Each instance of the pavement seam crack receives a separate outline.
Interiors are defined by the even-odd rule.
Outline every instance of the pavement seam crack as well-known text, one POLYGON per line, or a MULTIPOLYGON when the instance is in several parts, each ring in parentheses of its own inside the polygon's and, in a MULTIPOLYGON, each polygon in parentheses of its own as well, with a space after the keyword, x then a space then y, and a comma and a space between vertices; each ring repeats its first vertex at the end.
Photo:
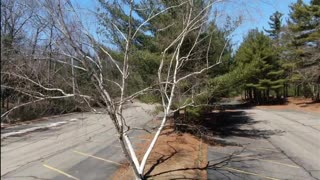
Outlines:
POLYGON ((320 179, 316 177, 308 170, 303 166, 301 165, 288 155, 279 147, 278 147, 269 140, 270 139, 265 138, 271 145, 277 149, 285 156, 294 163, 298 166, 300 167, 307 172, 310 176, 316 180, 320 180, 320 179))
POLYGON ((306 127, 308 127, 320 132, 320 130, 316 128, 315 128, 312 126, 310 126, 300 122, 288 117, 275 112, 276 115, 277 113, 277 115, 282 117, 291 121, 293 121, 306 127))

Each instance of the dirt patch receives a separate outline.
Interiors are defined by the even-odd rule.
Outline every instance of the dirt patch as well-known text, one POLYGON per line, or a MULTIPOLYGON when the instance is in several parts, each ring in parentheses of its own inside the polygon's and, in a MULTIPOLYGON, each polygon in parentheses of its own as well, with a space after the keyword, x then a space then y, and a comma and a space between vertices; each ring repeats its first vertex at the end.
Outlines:
MULTIPOLYGON (((207 145, 197 138, 191 135, 186 133, 182 134, 178 134, 173 131, 172 126, 163 131, 155 147, 150 156, 145 169, 145 173, 149 179, 207 179, 207 174, 206 169, 200 167, 205 167, 207 164, 207 145)), ((134 179, 133 173, 131 169, 128 164, 125 164, 114 174, 113 179, 129 180, 134 179)), ((139 149, 138 154, 140 161, 142 157, 147 148, 146 144, 138 144, 139 149)), ((140 138, 146 139, 150 141, 153 135, 146 135, 140 138)))
POLYGON ((297 98, 289 97, 288 99, 288 103, 284 105, 276 105, 260 106, 256 107, 259 108, 268 109, 279 110, 295 110, 307 112, 315 112, 320 113, 320 103, 313 103, 311 99, 301 98, 297 98))

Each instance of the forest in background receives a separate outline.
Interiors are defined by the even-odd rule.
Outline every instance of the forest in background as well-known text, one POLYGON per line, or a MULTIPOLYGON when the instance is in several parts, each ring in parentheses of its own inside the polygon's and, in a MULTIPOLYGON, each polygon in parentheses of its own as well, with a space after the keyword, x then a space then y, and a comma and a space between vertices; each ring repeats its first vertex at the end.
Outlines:
MULTIPOLYGON (((200 105, 210 104, 218 101, 223 97, 232 97, 240 95, 254 104, 271 104, 284 102, 287 96, 298 96, 311 97, 315 102, 319 101, 320 79, 320 0, 312 0, 309 5, 300 0, 290 6, 290 17, 285 23, 280 12, 276 12, 270 17, 269 26, 263 32, 253 28, 247 35, 238 49, 234 50, 229 38, 234 29, 241 23, 241 17, 228 19, 226 24, 222 27, 217 25, 214 13, 207 18, 211 19, 202 27, 200 33, 193 32, 188 33, 181 45, 181 57, 187 57, 187 64, 182 64, 179 68, 182 77, 187 75, 196 70, 201 70, 203 64, 212 64, 219 62, 219 66, 214 66, 205 72, 181 81, 176 89, 173 106, 178 108, 187 104, 200 105)), ((93 107, 103 106, 105 102, 99 94, 92 77, 95 72, 84 71, 76 58, 65 53, 73 50, 64 37, 55 20, 49 17, 37 1, 2 0, 1 6, 1 114, 6 116, 0 120, 27 120, 49 115, 78 111, 88 111, 93 107), (89 100, 79 95, 66 98, 58 98, 70 94, 85 94, 91 97, 89 100)), ((154 87, 145 93, 137 96, 141 101, 150 103, 161 102, 157 78, 158 68, 161 62, 162 53, 179 34, 184 26, 185 12, 183 8, 161 12, 163 7, 179 6, 184 1, 141 1, 134 4, 133 12, 134 16, 128 16, 123 7, 129 2, 125 1, 106 2, 101 0, 100 7, 96 13, 99 24, 98 34, 107 41, 98 45, 105 47, 96 50, 96 55, 86 48, 83 52, 89 59, 97 56, 106 60, 102 70, 105 79, 112 77, 113 81, 105 81, 104 85, 115 99, 121 95, 115 82, 121 82, 121 78, 116 71, 118 65, 123 63, 126 47, 126 40, 120 32, 128 32, 128 19, 132 26, 132 31, 140 29, 131 42, 129 55, 130 65, 125 94, 129 95, 146 88, 154 87), (140 24, 149 18, 149 13, 162 12, 141 28, 140 24), (103 51, 105 49, 112 54, 113 60, 103 51)), ((66 16, 66 25, 69 29, 65 32, 72 34, 76 43, 89 38, 79 32, 79 25, 65 12, 60 12, 66 16)), ((176 53, 177 44, 166 50, 169 54, 164 62, 163 67, 171 66, 169 61, 176 53)), ((205 1, 198 0, 193 5, 194 12, 201 12, 205 5, 205 1)), ((197 107, 189 110, 197 114, 202 109, 197 107)), ((55 7, 51 2, 44 1, 46 6, 55 7)))

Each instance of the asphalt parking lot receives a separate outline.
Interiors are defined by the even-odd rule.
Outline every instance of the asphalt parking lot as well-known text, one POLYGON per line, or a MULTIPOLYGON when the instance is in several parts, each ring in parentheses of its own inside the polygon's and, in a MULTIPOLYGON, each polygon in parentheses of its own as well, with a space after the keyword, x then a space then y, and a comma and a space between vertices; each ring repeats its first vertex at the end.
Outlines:
POLYGON ((209 147, 208 157, 211 166, 208 170, 208 178, 211 179, 270 179, 277 180, 288 179, 305 180, 320 179, 320 115, 313 113, 314 114, 294 111, 279 111, 248 109, 244 109, 231 112, 225 116, 227 119, 220 123, 216 124, 215 133, 216 140, 222 142, 217 146, 213 146, 209 147))

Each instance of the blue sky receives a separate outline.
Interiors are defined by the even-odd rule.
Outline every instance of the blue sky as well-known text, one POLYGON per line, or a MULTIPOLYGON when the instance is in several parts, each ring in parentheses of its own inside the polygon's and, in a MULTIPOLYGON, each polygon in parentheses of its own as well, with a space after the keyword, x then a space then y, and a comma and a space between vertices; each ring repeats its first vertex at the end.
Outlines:
MULTIPOLYGON (((284 14, 283 19, 284 24, 288 18, 288 15, 290 10, 289 6, 293 3, 297 2, 297 0, 225 0, 218 4, 217 3, 217 7, 220 13, 220 17, 223 21, 227 15, 234 17, 243 16, 244 19, 242 24, 237 28, 230 38, 232 39, 232 43, 234 44, 236 49, 241 43, 243 38, 249 30, 257 28, 263 31, 263 27, 267 29, 269 28, 268 22, 271 15, 276 11, 278 11, 284 14)), ((100 4, 94 0, 73 0, 78 6, 84 9, 89 9, 95 11, 98 4, 100 4)), ((84 13, 82 15, 84 19, 86 19, 87 26, 90 30, 94 31, 98 24, 95 19, 91 17, 88 14, 84 13)), ((304 2, 309 3, 311 0, 304 0, 304 2)))
MULTIPOLYGON (((240 45, 244 36, 246 36, 247 32, 251 29, 257 28, 263 31, 263 26, 265 29, 269 29, 269 23, 268 25, 269 18, 276 10, 284 14, 283 17, 283 23, 286 23, 290 10, 289 6, 293 3, 297 2, 297 0, 241 0, 235 1, 231 0, 231 1, 224 3, 223 7, 224 7, 227 15, 235 16, 240 15, 244 16, 244 20, 242 24, 236 30, 232 35, 232 41, 236 47, 240 45)), ((304 2, 309 3, 311 0, 304 0, 304 2)))

